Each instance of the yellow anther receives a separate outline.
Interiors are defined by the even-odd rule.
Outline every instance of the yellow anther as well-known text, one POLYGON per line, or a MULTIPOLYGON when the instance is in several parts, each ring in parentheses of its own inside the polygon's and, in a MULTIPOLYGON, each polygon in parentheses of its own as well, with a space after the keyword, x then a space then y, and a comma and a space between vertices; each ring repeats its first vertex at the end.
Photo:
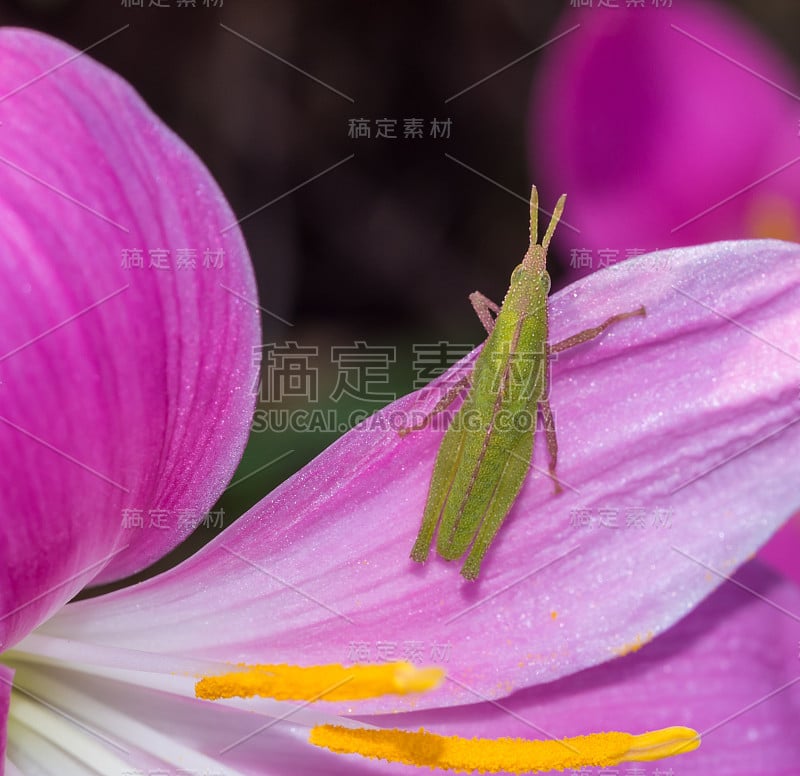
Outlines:
POLYGON ((347 667, 337 664, 320 665, 304 667, 283 664, 275 665, 242 665, 235 671, 221 675, 201 678, 195 685, 196 697, 209 700, 237 697, 245 698, 257 696, 280 700, 331 701, 345 701, 366 699, 391 694, 402 695, 427 691, 439 685, 445 672, 437 668, 417 668, 406 661, 374 665, 355 665, 347 667))
POLYGON ((623 761, 649 761, 662 759, 692 751, 700 746, 700 735, 691 728, 677 726, 658 730, 634 736, 634 742, 623 761))
POLYGON ((546 741, 504 738, 498 739, 470 739, 432 734, 422 729, 416 732, 387 729, 350 728, 331 725, 319 725, 310 730, 310 743, 341 754, 355 754, 404 764, 459 771, 527 773, 593 766, 609 766, 629 761, 659 759, 690 751, 700 745, 699 735, 693 730, 683 727, 674 727, 638 735, 613 732, 546 741))

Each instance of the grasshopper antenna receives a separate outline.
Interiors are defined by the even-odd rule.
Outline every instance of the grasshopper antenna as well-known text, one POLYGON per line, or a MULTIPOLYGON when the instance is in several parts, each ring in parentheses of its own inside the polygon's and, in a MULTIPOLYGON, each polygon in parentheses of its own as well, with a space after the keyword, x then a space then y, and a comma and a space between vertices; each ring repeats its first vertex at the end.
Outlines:
POLYGON ((553 213, 542 242, 542 246, 546 254, 556 227, 563 213, 566 198, 566 194, 562 194, 557 202, 553 213))
POLYGON ((538 240, 538 192, 535 186, 532 186, 530 204, 530 245, 531 247, 537 244, 538 240))

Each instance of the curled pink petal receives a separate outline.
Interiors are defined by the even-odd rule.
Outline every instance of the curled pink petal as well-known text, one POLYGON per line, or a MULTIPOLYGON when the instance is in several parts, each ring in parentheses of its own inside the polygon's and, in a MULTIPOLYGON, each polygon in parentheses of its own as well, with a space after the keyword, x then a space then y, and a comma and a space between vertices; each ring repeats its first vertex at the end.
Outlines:
POLYGON ((544 51, 532 93, 529 124, 531 159, 548 201, 568 191, 568 221, 575 229, 561 228, 556 238, 576 275, 627 258, 630 253, 727 239, 765 237, 800 238, 800 168, 797 149, 796 103, 800 89, 797 73, 755 30, 722 4, 698 1, 669 7, 623 8, 611 12, 585 8, 566 12, 555 33, 580 25, 544 51))
MULTIPOLYGON (((560 354, 553 368, 551 397, 559 433, 562 495, 554 496, 552 482, 541 474, 545 453, 542 439, 537 439, 534 467, 475 584, 463 582, 457 564, 432 557, 424 567, 409 561, 442 431, 430 429, 401 438, 392 430, 414 410, 433 406, 439 392, 407 396, 355 429, 267 497, 195 557, 155 579, 107 596, 70 605, 39 630, 44 635, 231 662, 352 662, 404 656, 454 667, 476 692, 494 698, 601 663, 672 626, 750 556, 800 505, 796 486, 800 456, 800 426, 797 422, 797 330, 800 325, 800 247, 774 241, 747 241, 678 249, 634 260, 580 280, 551 299, 551 337, 554 342, 617 313, 646 305, 647 317, 627 321, 594 342, 560 354)), ((474 693, 448 681, 438 690, 413 701, 417 708, 474 702, 474 693)), ((404 708, 403 700, 375 701, 375 710, 404 708)))
POLYGON ((4 225, 0 239, 4 282, 0 291, 0 449, 4 503, 0 560, 0 648, 8 648, 91 579, 108 580, 135 572, 163 555, 189 533, 213 503, 233 471, 246 440, 252 407, 253 347, 260 341, 252 268, 233 214, 208 172, 190 150, 154 116, 128 84, 90 58, 47 36, 24 30, 0 30, 0 202, 4 225), (166 253, 169 269, 159 269, 166 253))
POLYGON ((6 666, 0 663, 0 776, 3 776, 3 764, 5 760, 7 741, 7 724, 9 708, 14 671, 6 666))
POLYGON ((760 559, 800 585, 800 567, 797 562, 800 557, 800 515, 796 514, 772 537, 759 553, 760 559))
MULTIPOLYGON (((35 670, 19 669, 17 679, 18 685, 35 695, 41 703, 68 709, 71 716, 81 722, 74 730, 76 737, 87 735, 109 767, 102 773, 155 773, 230 774, 234 776, 288 776, 299 773, 328 774, 354 774, 399 773, 395 766, 363 760, 355 762, 310 745, 307 740, 311 724, 302 719, 305 709, 297 709, 296 704, 285 704, 272 716, 255 712, 250 708, 235 708, 140 685, 71 670, 62 666, 36 666, 35 670), (111 770, 115 761, 125 761, 115 770, 111 770)), ((43 747, 17 747, 12 736, 11 753, 27 766, 25 772, 61 775, 51 754, 43 747)), ((343 719, 317 712, 317 723, 342 724, 343 719)), ((99 766, 79 749, 86 766, 99 766)))

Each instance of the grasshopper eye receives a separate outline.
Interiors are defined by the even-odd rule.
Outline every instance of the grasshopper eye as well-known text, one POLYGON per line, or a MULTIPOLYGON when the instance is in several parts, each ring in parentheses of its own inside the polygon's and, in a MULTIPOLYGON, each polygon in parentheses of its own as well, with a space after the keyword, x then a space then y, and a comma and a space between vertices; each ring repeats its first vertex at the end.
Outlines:
POLYGON ((544 272, 541 279, 542 289, 545 295, 549 294, 551 286, 551 279, 548 273, 544 272))

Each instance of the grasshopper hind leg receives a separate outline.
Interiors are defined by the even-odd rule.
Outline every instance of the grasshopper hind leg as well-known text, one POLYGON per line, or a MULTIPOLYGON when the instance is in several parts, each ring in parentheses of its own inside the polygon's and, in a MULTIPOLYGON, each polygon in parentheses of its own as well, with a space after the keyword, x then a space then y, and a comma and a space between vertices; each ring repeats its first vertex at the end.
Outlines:
POLYGON ((563 489, 557 477, 556 472, 558 452, 558 448, 556 430, 553 413, 548 399, 545 399, 540 402, 540 406, 544 423, 544 427, 546 439, 549 462, 548 469, 549 475, 554 483, 556 496, 561 493, 563 489))
POLYGON ((470 375, 468 374, 461 378, 449 389, 446 392, 429 413, 424 416, 421 421, 413 425, 400 428, 397 433, 401 438, 412 432, 421 430, 428 426, 433 417, 445 411, 461 395, 463 391, 470 389, 470 375))

